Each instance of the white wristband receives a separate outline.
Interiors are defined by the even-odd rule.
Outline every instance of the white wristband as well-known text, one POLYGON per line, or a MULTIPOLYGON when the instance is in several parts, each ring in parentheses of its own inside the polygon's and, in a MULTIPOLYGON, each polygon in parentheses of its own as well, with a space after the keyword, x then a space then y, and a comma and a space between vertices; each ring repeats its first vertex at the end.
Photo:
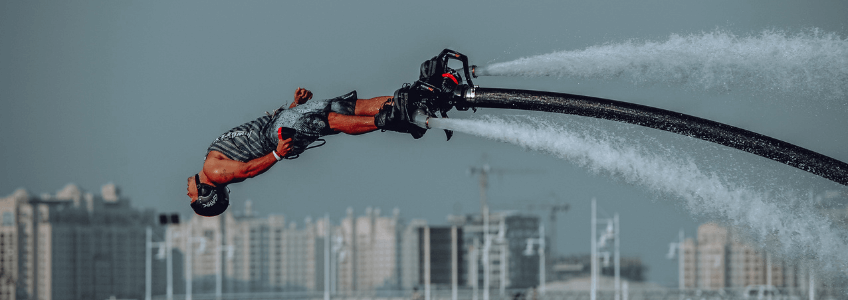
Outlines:
POLYGON ((282 158, 275 152, 277 151, 272 151, 273 154, 277 161, 280 161, 282 158))

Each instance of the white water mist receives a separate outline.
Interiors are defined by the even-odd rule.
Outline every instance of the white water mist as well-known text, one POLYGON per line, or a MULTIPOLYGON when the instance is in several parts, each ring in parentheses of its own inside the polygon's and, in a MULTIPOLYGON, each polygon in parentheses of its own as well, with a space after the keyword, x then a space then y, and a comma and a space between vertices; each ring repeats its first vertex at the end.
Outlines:
POLYGON ((683 36, 674 34, 665 41, 629 41, 589 47, 583 50, 563 51, 483 66, 477 70, 479 75, 506 76, 553 76, 577 78, 624 79, 639 84, 671 84, 709 91, 724 91, 738 89, 784 95, 816 97, 841 106, 847 106, 848 86, 848 40, 832 33, 823 33, 818 30, 810 30, 794 34, 778 31, 765 31, 757 35, 739 36, 721 31, 683 36))
POLYGON ((832 222, 818 211, 806 192, 747 185, 731 175, 717 174, 699 167, 696 160, 672 149, 645 148, 636 141, 617 137, 603 129, 580 126, 566 126, 530 118, 502 118, 486 117, 478 120, 444 119, 431 119, 430 125, 436 128, 448 129, 517 145, 531 150, 540 151, 577 164, 596 173, 607 174, 666 196, 680 200, 684 207, 695 215, 706 215, 719 220, 729 222, 762 245, 768 245, 770 251, 794 259, 812 259, 825 270, 840 273, 848 269, 848 233, 845 229, 832 226, 832 222))

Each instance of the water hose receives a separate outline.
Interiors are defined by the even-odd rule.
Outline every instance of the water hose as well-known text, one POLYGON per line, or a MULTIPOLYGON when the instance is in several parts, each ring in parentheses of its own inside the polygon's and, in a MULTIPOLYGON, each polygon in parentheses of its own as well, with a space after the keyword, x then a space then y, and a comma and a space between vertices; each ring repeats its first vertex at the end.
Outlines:
POLYGON ((725 124, 685 114, 637 104, 580 95, 539 91, 493 88, 474 87, 465 90, 462 103, 457 104, 467 107, 479 107, 541 111, 577 115, 633 124, 671 132, 727 146, 777 161, 820 176, 838 183, 848 186, 848 164, 832 158, 804 148, 760 134, 725 124))

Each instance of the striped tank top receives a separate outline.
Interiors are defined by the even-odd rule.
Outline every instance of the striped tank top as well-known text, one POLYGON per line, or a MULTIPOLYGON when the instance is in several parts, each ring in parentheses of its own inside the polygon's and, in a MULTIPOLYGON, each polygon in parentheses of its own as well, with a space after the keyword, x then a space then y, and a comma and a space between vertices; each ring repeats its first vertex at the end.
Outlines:
POLYGON ((212 151, 219 151, 229 158, 237 161, 244 162, 267 155, 276 149, 277 141, 276 135, 268 134, 274 131, 269 129, 272 118, 269 116, 263 116, 257 119, 234 128, 218 137, 210 146, 207 150, 207 154, 212 151))

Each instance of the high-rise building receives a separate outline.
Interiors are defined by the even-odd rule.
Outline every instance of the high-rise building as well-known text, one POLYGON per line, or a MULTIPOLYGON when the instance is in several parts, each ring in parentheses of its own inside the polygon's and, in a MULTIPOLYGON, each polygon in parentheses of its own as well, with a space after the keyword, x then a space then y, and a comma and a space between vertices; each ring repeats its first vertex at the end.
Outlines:
MULTIPOLYGON (((419 259, 420 265, 424 264, 425 258, 423 254, 425 248, 429 243, 430 276, 430 283, 434 285, 439 285, 445 288, 449 288, 452 284, 453 268, 453 248, 456 247, 457 267, 457 284, 462 286, 466 285, 466 280, 467 274, 464 273, 466 265, 460 263, 464 257, 462 235, 462 228, 454 226, 429 226, 418 229, 419 244, 419 259), (428 241, 425 242, 425 230, 427 231, 428 241), (452 238, 455 233, 456 241, 452 238)), ((423 277, 424 270, 421 267, 419 274, 423 277)))
POLYGON ((412 219, 405 227, 402 232, 401 247, 400 249, 401 253, 401 281, 400 288, 404 290, 409 290, 421 286, 423 279, 421 275, 422 266, 420 257, 424 255, 422 251, 419 235, 420 231, 419 229, 427 226, 427 221, 422 219, 412 219))
POLYGON ((472 285, 476 278, 478 288, 483 288, 486 272, 484 257, 488 257, 489 286, 493 289, 508 288, 527 288, 539 285, 539 254, 537 250, 530 255, 524 255, 528 239, 539 239, 540 217, 533 215, 524 215, 510 211, 490 213, 488 231, 490 245, 486 247, 486 238, 484 234, 484 221, 481 215, 449 216, 449 222, 453 225, 461 227, 463 243, 466 252, 462 259, 467 271, 466 281, 468 285, 472 285), (488 250, 488 255, 484 255, 484 250, 488 250))
MULTIPOLYGON (((364 216, 355 217, 349 208, 347 216, 335 227, 324 218, 315 219, 307 218, 301 228, 294 221, 287 224, 282 216, 259 217, 253 214, 248 200, 246 211, 236 213, 229 211, 217 218, 194 217, 186 223, 171 226, 174 232, 192 232, 179 235, 174 244, 191 261, 193 287, 202 286, 206 293, 215 289, 217 268, 221 268, 222 293, 262 292, 324 291, 325 283, 325 272, 329 269, 330 281, 326 283, 340 293, 400 289, 403 276, 401 266, 401 236, 398 209, 390 216, 380 216, 380 209, 367 209, 364 216), (331 242, 330 257, 331 263, 326 269, 325 244, 331 242), (330 241, 325 241, 329 230, 330 241), (189 243, 186 238, 194 240, 189 243)), ((195 294, 202 289, 194 289, 195 294)))
POLYGON ((364 216, 354 217, 352 209, 348 209, 347 217, 342 219, 339 227, 336 231, 341 237, 341 248, 344 252, 343 259, 338 259, 337 290, 343 292, 382 290, 391 290, 400 288, 402 283, 401 260, 401 228, 398 209, 394 209, 392 216, 380 216, 380 209, 367 208, 364 216))
POLYGON ((229 211, 219 217, 208 218, 195 215, 188 222, 172 226, 172 231, 181 233, 173 244, 191 260, 193 293, 210 293, 216 289, 218 268, 221 272, 221 292, 226 293, 315 291, 324 288, 324 244, 326 220, 321 219, 314 221, 310 218, 306 218, 303 228, 298 228, 295 222, 286 225, 283 216, 273 215, 261 218, 253 214, 248 199, 245 211, 236 213, 229 211))
POLYGON ((798 276, 800 268, 796 265, 774 257, 768 252, 756 249, 736 236, 727 228, 714 223, 706 223, 699 226, 697 233, 697 242, 690 238, 685 240, 683 245, 684 255, 684 288, 694 288, 712 290, 731 288, 742 288, 752 285, 772 285, 776 287, 798 288, 803 276, 798 276))
POLYGON ((462 237, 462 228, 457 226, 429 226, 425 220, 412 220, 406 227, 403 232, 402 247, 402 282, 400 288, 407 290, 417 287, 422 288, 426 283, 425 269, 427 252, 429 252, 430 268, 429 282, 434 289, 448 289, 452 286, 453 266, 453 247, 456 247, 457 255, 457 284, 465 287, 468 274, 463 263, 465 252, 462 237), (429 251, 425 248, 429 247, 429 251))
POLYGON ((21 189, 0 200, 0 281, 0 299, 41 299, 48 300, 71 299, 103 299, 113 296, 120 298, 140 298, 144 295, 145 241, 145 227, 152 226, 160 234, 162 229, 154 224, 154 212, 150 210, 143 211, 132 208, 128 199, 120 196, 118 188, 113 184, 104 185, 100 195, 87 193, 71 183, 54 195, 43 195, 36 197, 21 189))

